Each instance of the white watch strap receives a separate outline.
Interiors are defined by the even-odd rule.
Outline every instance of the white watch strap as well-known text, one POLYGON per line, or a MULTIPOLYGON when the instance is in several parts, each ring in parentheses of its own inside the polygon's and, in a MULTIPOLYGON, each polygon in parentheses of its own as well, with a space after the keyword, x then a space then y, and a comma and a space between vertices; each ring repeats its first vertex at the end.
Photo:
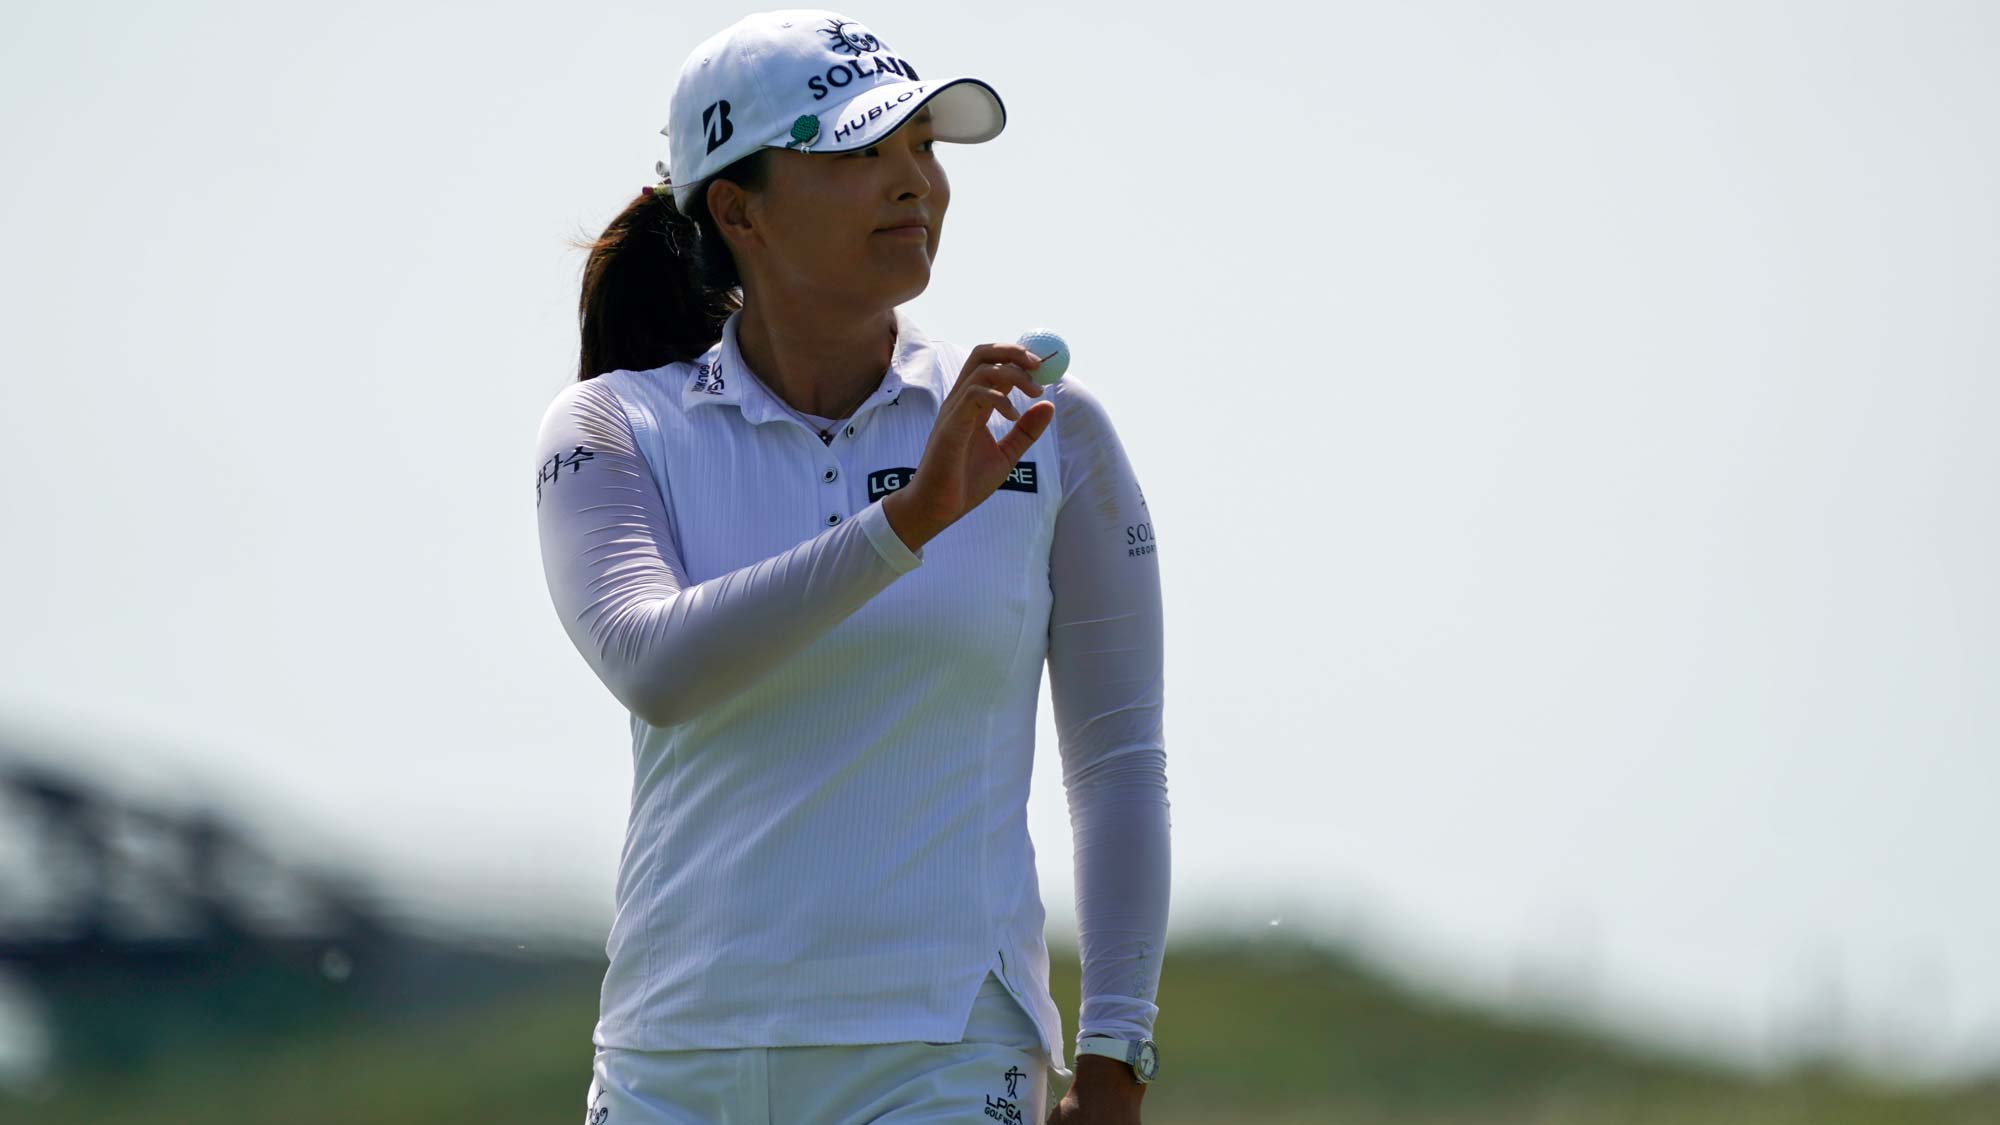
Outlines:
POLYGON ((1150 1082, 1157 1071, 1157 1047, 1149 1048, 1150 1040, 1133 1041, 1114 1037, 1093 1035, 1080 1037, 1076 1042, 1075 1055, 1095 1054, 1115 1058, 1131 1067, 1137 1080, 1142 1083, 1150 1082))
POLYGON ((1129 1064, 1135 1062, 1139 1046, 1139 1042, 1100 1036, 1080 1037, 1076 1043, 1075 1054, 1080 1056, 1088 1054, 1103 1055, 1129 1064))

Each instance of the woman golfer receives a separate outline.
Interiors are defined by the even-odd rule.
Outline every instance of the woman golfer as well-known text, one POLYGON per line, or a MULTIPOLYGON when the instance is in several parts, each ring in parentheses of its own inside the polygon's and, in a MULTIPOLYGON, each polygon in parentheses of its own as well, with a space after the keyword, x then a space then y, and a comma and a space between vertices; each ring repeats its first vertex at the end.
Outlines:
POLYGON ((1103 405, 1072 377, 1041 387, 1034 353, 1012 343, 960 347, 925 335, 899 307, 928 288, 951 193, 935 144, 986 142, 1003 130, 1003 102, 979 79, 932 77, 866 27, 829 10, 755 13, 701 43, 683 65, 668 115, 670 174, 623 209, 591 249, 581 285, 581 370, 548 407, 537 438, 537 519, 547 583, 564 630, 631 719, 634 775, 587 1100, 587 1123, 1138 1122, 1141 1093, 1159 1068, 1151 1037, 1168 905, 1169 840, 1162 718, 1161 603, 1152 519, 1103 405), (1047 663, 1073 833, 1083 988, 1074 1071, 1066 1066, 1026 812, 1042 666, 1047 663))

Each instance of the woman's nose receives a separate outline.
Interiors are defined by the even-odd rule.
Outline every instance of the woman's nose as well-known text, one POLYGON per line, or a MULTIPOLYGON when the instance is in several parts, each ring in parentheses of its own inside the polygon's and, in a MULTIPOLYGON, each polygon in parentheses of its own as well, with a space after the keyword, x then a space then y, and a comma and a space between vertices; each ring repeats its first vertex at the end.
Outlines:
POLYGON ((895 158, 897 163, 896 174, 892 181, 897 190, 896 199, 923 198, 931 192, 931 183, 923 173, 915 153, 901 146, 896 146, 898 154, 895 158))

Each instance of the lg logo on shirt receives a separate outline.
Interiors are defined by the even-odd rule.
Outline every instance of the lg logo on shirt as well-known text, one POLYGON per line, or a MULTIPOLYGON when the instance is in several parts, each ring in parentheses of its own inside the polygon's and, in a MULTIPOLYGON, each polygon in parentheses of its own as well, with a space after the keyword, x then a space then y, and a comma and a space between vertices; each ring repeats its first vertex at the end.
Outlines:
MULTIPOLYGON (((868 497, 871 502, 881 498, 907 485, 916 471, 913 467, 900 467, 873 471, 867 477, 868 497)), ((1038 492, 1038 481, 1035 461, 1022 461, 1016 463, 1006 479, 1001 482, 998 489, 1028 492, 1038 492)))
POLYGON ((914 474, 914 468, 907 467, 878 470, 870 473, 867 478, 868 497, 871 502, 881 498, 905 486, 914 474))
POLYGON ((1016 463, 1006 479, 1001 482, 999 489, 1033 492, 1038 492, 1035 462, 1023 461, 1016 463))

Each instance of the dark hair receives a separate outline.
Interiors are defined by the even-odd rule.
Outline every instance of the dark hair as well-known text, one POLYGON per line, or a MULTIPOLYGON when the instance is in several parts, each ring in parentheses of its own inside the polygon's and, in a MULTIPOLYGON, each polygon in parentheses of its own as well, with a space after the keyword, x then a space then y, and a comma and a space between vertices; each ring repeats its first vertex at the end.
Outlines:
MULTIPOLYGON (((675 205, 670 191, 642 190, 593 242, 574 242, 575 247, 587 250, 578 309, 580 335, 579 382, 611 370, 646 370, 699 357, 720 339, 723 320, 742 305, 741 280, 735 261, 707 211, 705 180, 692 194, 685 214, 675 205)), ((754 191, 766 185, 768 149, 761 147, 713 174, 754 191)))

